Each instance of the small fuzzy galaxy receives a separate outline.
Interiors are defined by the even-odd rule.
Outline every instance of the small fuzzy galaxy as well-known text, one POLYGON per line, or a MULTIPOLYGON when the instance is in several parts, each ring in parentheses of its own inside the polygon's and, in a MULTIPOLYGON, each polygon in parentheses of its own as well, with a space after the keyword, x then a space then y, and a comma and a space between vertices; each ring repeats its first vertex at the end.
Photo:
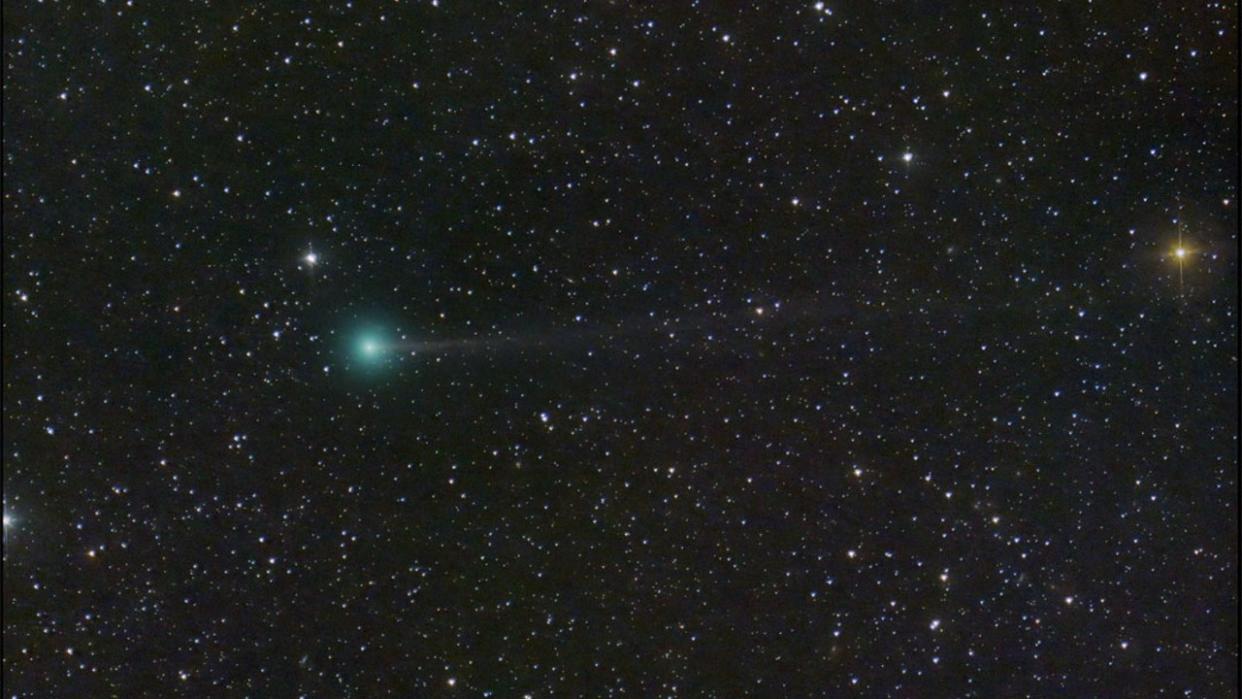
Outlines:
POLYGON ((11 0, 3 6, 3 697, 949 698, 1238 696, 1238 4, 1221 2, 627 2, 11 0))

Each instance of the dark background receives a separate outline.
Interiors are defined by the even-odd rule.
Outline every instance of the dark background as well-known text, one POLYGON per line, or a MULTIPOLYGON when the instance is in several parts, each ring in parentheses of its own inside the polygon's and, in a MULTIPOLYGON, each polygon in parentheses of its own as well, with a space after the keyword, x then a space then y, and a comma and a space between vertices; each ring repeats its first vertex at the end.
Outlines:
POLYGON ((8 696, 773 696, 1237 696, 1237 355, 1237 6, 1223 2, 1082 4, 814 3, 179 3, 50 1, 4 3, 3 220, 4 693, 8 696), (361 332, 379 329, 388 344, 373 362, 355 351, 361 332), (1177 235, 1189 251, 1178 279, 1177 235))

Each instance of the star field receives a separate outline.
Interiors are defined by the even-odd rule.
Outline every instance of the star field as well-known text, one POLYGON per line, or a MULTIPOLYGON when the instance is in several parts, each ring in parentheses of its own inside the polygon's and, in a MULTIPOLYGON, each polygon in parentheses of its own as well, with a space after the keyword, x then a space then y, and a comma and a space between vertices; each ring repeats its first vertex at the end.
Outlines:
POLYGON ((315 3, 17 0, 4 5, 3 364, 3 684, 5 697, 1213 697, 1238 696, 1238 5, 1225 3, 473 3, 456 0, 315 3))

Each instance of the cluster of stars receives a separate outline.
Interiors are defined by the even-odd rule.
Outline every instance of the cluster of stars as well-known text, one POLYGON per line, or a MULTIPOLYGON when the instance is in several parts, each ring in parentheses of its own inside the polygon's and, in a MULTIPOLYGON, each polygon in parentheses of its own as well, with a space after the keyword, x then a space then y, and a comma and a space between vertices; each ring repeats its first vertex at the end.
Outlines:
POLYGON ((353 3, 298 9, 259 0, 238 11, 195 3, 38 3, 6 9, 4 225, 4 685, 5 696, 1135 696, 1228 696, 1237 691, 1236 556, 1237 489, 1237 10, 1211 4, 1142 8, 1103 3, 940 4, 914 12, 813 0, 792 4, 353 3))

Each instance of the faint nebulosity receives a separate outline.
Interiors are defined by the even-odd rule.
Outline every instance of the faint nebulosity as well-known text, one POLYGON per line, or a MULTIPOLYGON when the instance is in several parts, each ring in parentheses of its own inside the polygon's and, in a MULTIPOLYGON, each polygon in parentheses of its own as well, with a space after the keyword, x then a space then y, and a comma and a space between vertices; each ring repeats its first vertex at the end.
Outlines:
POLYGON ((16 0, 4 3, 3 216, 3 687, 7 697, 1236 697, 1238 679, 1238 7, 1236 3, 670 2, 155 2, 151 0, 16 0))

